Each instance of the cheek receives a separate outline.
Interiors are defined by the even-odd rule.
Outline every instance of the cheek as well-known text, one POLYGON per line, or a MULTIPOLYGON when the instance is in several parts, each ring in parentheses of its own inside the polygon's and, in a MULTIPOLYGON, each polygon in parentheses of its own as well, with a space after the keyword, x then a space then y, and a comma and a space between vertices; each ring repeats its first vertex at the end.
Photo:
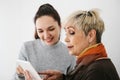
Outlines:
POLYGON ((82 37, 81 38, 77 37, 78 38, 74 40, 74 44, 73 42, 75 48, 76 54, 80 54, 88 45, 88 43, 86 39, 82 37))
POLYGON ((73 45, 74 43, 74 50, 76 55, 78 55, 80 51, 81 46, 80 41, 76 39, 76 41, 75 39, 73 45))
POLYGON ((87 40, 81 40, 78 44, 77 48, 78 48, 80 54, 85 48, 89 47, 87 46, 89 45, 87 40))
POLYGON ((52 35, 56 37, 54 38, 58 38, 60 34, 60 31, 58 30, 56 30, 52 32, 52 35))
POLYGON ((43 34, 41 33, 37 33, 40 39, 43 39, 43 34))

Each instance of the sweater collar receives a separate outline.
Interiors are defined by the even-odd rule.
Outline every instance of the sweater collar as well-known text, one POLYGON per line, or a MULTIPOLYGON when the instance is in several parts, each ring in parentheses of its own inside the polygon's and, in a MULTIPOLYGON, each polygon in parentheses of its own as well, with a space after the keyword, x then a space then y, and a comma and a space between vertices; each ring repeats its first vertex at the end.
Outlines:
POLYGON ((59 40, 56 44, 52 45, 48 45, 46 44, 41 40, 39 39, 40 44, 46 49, 50 50, 57 47, 61 42, 59 40))

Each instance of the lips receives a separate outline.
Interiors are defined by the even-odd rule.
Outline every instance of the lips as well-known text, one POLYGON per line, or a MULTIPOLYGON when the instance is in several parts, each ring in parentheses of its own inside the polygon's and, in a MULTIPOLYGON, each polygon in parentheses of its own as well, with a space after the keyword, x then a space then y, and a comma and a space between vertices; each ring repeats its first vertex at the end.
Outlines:
POLYGON ((46 39, 44 40, 49 43, 50 42, 52 42, 53 38, 54 37, 46 39))
POLYGON ((67 46, 69 50, 70 49, 74 47, 73 46, 67 46))

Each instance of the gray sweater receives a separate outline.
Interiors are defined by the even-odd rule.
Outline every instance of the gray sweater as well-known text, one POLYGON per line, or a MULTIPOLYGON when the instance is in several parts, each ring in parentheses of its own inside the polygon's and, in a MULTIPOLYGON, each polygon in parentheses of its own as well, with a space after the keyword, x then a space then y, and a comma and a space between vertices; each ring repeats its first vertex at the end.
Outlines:
MULTIPOLYGON (((41 71, 50 69, 55 70, 59 70, 65 74, 66 74, 67 71, 71 71, 73 68, 75 64, 75 57, 74 57, 70 55, 69 55, 67 47, 61 42, 60 41, 56 44, 52 46, 49 46, 45 44, 39 39, 37 39, 37 40, 25 42, 22 47, 20 51, 19 58, 19 59, 27 61, 29 61, 38 73, 39 72, 41 71)), ((24 80, 24 77, 20 77, 19 75, 15 74, 14 79, 15 80, 24 80)))

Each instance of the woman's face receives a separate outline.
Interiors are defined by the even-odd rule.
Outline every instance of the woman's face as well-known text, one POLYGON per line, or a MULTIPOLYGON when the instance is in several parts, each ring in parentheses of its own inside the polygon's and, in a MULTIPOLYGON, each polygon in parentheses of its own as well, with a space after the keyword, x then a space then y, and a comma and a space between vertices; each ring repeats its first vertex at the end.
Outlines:
POLYGON ((56 21, 50 16, 42 16, 36 20, 36 25, 37 33, 41 40, 43 41, 48 45, 53 45, 58 42, 60 34, 61 27, 59 26, 57 21, 56 21))
POLYGON ((89 40, 88 36, 86 36, 82 30, 77 27, 72 25, 71 23, 67 23, 67 25, 65 27, 66 36, 65 41, 67 46, 69 50, 69 53, 73 55, 78 56, 85 48, 89 46, 89 43, 88 38, 89 40))

